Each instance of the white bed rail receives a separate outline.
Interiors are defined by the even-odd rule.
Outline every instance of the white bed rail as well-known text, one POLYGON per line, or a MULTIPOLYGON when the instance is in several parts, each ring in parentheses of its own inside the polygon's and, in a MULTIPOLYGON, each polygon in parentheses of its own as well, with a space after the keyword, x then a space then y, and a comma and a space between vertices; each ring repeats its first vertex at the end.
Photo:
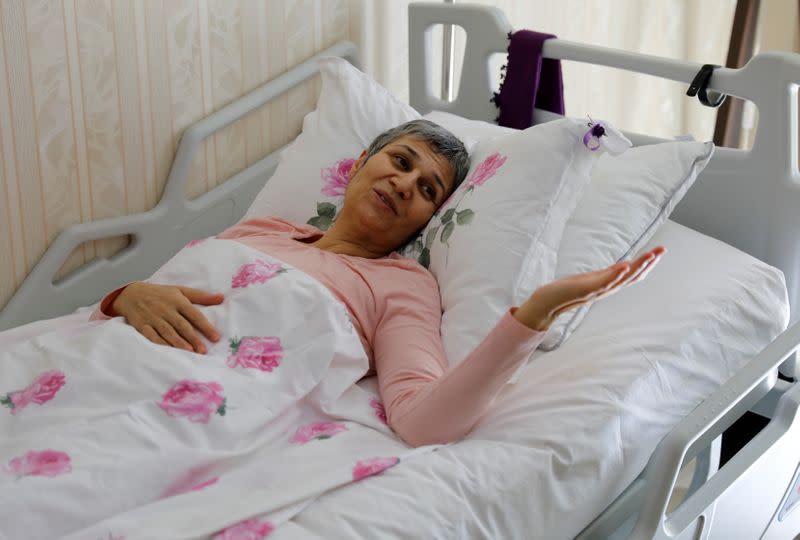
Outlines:
POLYGON ((775 383, 778 365, 800 348, 800 322, 788 328, 751 361, 679 423, 658 445, 645 470, 645 488, 642 505, 637 522, 631 535, 635 539, 673 539, 686 529, 782 437, 798 419, 800 404, 800 383, 792 384, 781 398, 769 424, 724 465, 720 470, 668 515, 666 511, 669 497, 674 488, 681 466, 708 445, 767 394, 775 383))
POLYGON ((67 313, 98 300, 98 291, 110 291, 128 282, 146 278, 191 239, 212 235, 239 220, 277 165, 280 148, 195 200, 186 199, 185 189, 193 158, 203 140, 318 73, 317 59, 327 56, 340 56, 358 66, 357 47, 349 42, 340 42, 314 56, 187 128, 182 135, 162 197, 154 208, 144 213, 74 225, 66 228, 48 249, 0 314, 0 331, 33 321, 67 313), (57 281, 53 278, 76 247, 85 242, 129 234, 131 243, 109 259, 96 259, 57 281))

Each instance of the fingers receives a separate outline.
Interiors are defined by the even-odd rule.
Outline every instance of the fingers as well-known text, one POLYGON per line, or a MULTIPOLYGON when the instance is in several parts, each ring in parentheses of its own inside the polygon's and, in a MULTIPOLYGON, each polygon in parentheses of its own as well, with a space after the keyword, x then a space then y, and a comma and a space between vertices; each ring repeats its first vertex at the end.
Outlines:
POLYGON ((549 291, 554 291, 556 308, 552 312, 554 317, 583 305, 606 297, 627 286, 642 280, 652 269, 666 251, 662 245, 643 254, 634 261, 622 261, 599 271, 575 275, 545 287, 549 291))
POLYGON ((146 322, 140 321, 130 322, 134 327, 149 340, 160 345, 170 346, 192 352, 203 354, 207 353, 207 348, 191 323, 176 312, 159 318, 149 318, 146 322))
POLYGON ((612 288, 625 279, 629 274, 631 270, 631 264, 627 262, 621 262, 609 267, 611 275, 613 276, 606 286, 600 289, 601 292, 612 288))
POLYGON ((646 278, 648 274, 649 274, 659 261, 661 257, 657 257, 649 263, 628 285, 631 285, 639 282, 646 278))
POLYGON ((196 304, 209 306, 210 305, 218 305, 224 301, 224 295, 221 293, 212 293, 205 291, 188 287, 176 287, 192 304, 196 304))
POLYGON ((655 259, 655 254, 647 253, 634 262, 629 273, 625 277, 618 285, 618 289, 624 287, 633 282, 655 259))
POLYGON ((626 286, 641 281, 655 266, 666 251, 666 248, 659 246, 642 255, 637 261, 638 267, 634 273, 626 279, 622 286, 626 286))
POLYGON ((631 264, 630 268, 623 278, 604 290, 598 292, 598 295, 591 300, 597 300, 603 298, 612 294, 618 290, 638 282, 645 278, 646 276, 658 262, 667 249, 662 246, 657 247, 643 254, 631 264))
POLYGON ((181 307, 179 311, 192 326, 197 329, 210 340, 213 342, 217 342, 220 338, 219 332, 216 329, 200 311, 192 305, 190 303, 189 305, 181 307))
POLYGON ((196 331, 194 326, 182 316, 179 312, 176 312, 171 314, 167 322, 176 332, 179 337, 190 345, 190 349, 204 355, 207 351, 205 345, 199 335, 196 331))
POLYGON ((168 346, 168 343, 162 339, 160 335, 157 333, 153 327, 148 325, 136 329, 149 340, 154 343, 162 345, 168 346))
POLYGON ((200 332, 213 341, 217 341, 221 338, 214 327, 192 303, 193 301, 203 305, 216 305, 224 300, 223 294, 213 294, 191 288, 152 284, 143 284, 139 286, 129 286, 130 292, 126 301, 125 319, 149 340, 157 344, 175 347, 191 352, 206 353, 207 349, 200 332))
POLYGON ((604 285, 595 285, 586 289, 585 293, 580 297, 574 299, 559 306, 555 312, 555 316, 571 310, 609 295, 613 293, 619 286, 622 281, 630 272, 630 263, 624 262, 620 262, 598 273, 604 274, 603 279, 610 280, 604 285))
POLYGON ((185 350, 190 352, 194 351, 193 347, 185 340, 181 337, 171 323, 164 319, 159 320, 154 322, 153 325, 156 330, 162 338, 166 341, 168 345, 185 350))

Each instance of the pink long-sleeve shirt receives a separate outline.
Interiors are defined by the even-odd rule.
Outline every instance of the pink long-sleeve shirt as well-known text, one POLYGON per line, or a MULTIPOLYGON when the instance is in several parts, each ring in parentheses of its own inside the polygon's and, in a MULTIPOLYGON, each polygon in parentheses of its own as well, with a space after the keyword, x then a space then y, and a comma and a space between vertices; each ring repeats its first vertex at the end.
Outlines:
MULTIPOLYGON (((438 286, 432 274, 416 262, 393 253, 384 258, 372 259, 333 253, 308 245, 324 233, 311 225, 299 225, 275 218, 259 218, 240 223, 219 234, 216 238, 234 240, 280 259, 313 277, 327 287, 348 309, 370 362, 370 372, 377 374, 380 394, 385 406, 389 425, 404 441, 413 446, 456 441, 468 433, 518 367, 525 361, 540 343, 545 333, 532 330, 515 319, 511 308, 475 349, 459 364, 448 367, 440 334, 441 304, 438 286)), ((105 297, 92 318, 102 318, 110 313, 109 307, 122 289, 118 289, 105 297)))

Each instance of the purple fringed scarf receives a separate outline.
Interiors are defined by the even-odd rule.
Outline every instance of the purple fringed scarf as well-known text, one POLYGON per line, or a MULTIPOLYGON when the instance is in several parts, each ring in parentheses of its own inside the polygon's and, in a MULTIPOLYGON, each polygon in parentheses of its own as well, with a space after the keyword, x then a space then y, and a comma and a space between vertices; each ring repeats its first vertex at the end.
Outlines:
POLYGON ((501 84, 499 93, 495 93, 493 100, 499 109, 498 124, 505 127, 524 129, 533 125, 533 109, 537 108, 564 115, 563 83, 560 60, 543 58, 542 50, 545 41, 556 36, 527 30, 522 30, 509 34, 508 63, 505 67, 505 76, 501 84))

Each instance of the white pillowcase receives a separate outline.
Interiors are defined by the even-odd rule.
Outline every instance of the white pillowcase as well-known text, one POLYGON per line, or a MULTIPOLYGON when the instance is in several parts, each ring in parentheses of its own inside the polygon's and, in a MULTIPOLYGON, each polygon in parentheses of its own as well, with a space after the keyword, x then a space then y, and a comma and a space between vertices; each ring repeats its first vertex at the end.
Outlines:
MULTIPOLYGON (((622 260, 633 258, 650 239, 659 226, 665 221, 708 163, 714 151, 713 142, 673 141, 633 148, 616 157, 609 153, 601 157, 591 173, 592 178, 566 225, 558 251, 555 279, 582 272, 598 270, 622 260)), ((432 112, 425 117, 449 129, 462 138, 470 137, 474 140, 488 140, 505 135, 513 130, 485 122, 470 120, 444 112, 432 112)), ((551 350, 560 346, 580 324, 592 305, 588 305, 564 314, 553 323, 540 347, 544 350, 551 350)))
POLYGON ((344 190, 351 165, 376 136, 388 129, 421 117, 414 109, 401 102, 375 81, 343 59, 333 57, 320 60, 321 88, 317 109, 305 117, 301 133, 283 153, 276 171, 256 197, 243 218, 245 220, 257 217, 280 217, 296 223, 309 223, 325 230, 342 205, 344 190))
MULTIPOLYGON (((477 346, 510 307, 522 304, 536 288, 552 280, 555 272, 558 246, 565 226, 576 205, 583 188, 589 183, 591 168, 601 152, 592 151, 583 143, 588 127, 585 122, 565 118, 478 142, 472 149, 470 170, 465 181, 439 210, 410 250, 438 279, 444 312, 441 330, 445 352, 451 365, 459 362, 477 346)), ((601 150, 625 150, 631 143, 607 124, 606 135, 600 138, 601 150)))
MULTIPOLYGON (((714 150, 713 142, 675 141, 637 147, 619 156, 602 156, 594 170, 591 183, 566 226, 559 250, 555 278, 600 269, 622 260, 633 258, 667 219, 712 157, 714 150)), ((553 323, 540 347, 545 350, 551 350, 560 346, 579 325, 592 306, 588 304, 578 309, 563 314, 553 323)))
MULTIPOLYGON (((606 136, 600 138, 601 151, 591 152, 584 144, 586 123, 565 119, 521 131, 512 130, 503 138, 485 140, 484 134, 452 130, 458 135, 463 133, 474 164, 466 181, 450 200, 458 211, 443 207, 422 234, 430 236, 430 269, 438 279, 443 305, 442 339, 450 363, 458 362, 478 344, 510 306, 521 304, 535 288, 553 279, 556 266, 556 252, 564 227, 589 179, 589 171, 603 150, 619 152, 631 143, 609 125, 606 136)), ((341 206, 351 164, 380 132, 421 116, 398 100, 373 80, 342 59, 330 58, 320 61, 322 87, 317 109, 305 118, 301 135, 282 154, 279 166, 243 217, 274 216, 327 229, 341 206)), ((406 251, 407 256, 419 257, 427 237, 423 236, 416 253, 406 251)))

